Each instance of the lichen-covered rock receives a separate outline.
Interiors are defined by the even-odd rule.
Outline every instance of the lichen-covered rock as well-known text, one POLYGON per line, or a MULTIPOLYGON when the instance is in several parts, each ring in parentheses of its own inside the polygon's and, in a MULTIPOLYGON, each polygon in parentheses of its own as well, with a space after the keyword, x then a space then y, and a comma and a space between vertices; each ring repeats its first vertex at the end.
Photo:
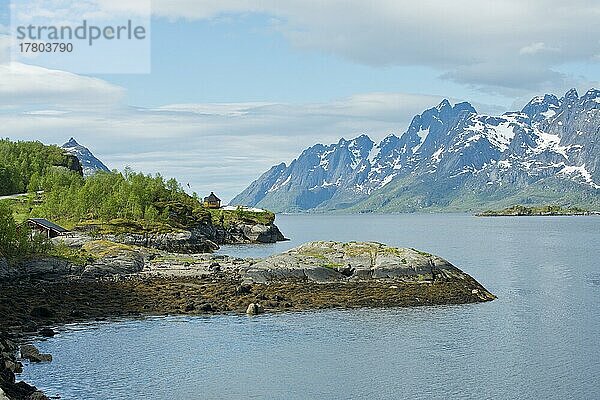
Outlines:
POLYGON ((441 280, 452 276, 457 277, 464 273, 442 258, 410 248, 396 248, 373 242, 356 242, 344 243, 324 241, 319 241, 305 244, 280 254, 269 257, 249 267, 245 272, 245 276, 255 282, 263 283, 285 279, 296 279, 323 282, 357 279, 395 279, 425 281, 441 280))
POLYGON ((143 253, 139 248, 132 246, 100 240, 86 243, 82 248, 96 259, 93 263, 85 266, 83 272, 83 276, 102 276, 130 274, 142 271, 144 267, 144 257, 143 253))

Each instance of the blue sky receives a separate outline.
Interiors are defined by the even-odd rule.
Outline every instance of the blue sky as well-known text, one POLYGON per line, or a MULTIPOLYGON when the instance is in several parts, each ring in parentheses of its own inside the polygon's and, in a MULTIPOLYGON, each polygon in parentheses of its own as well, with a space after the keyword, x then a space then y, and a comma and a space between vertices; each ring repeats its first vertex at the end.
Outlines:
POLYGON ((443 71, 421 66, 373 66, 361 64, 322 51, 294 48, 284 36, 273 28, 268 14, 234 16, 227 18, 194 21, 178 20, 175 24, 164 18, 154 18, 152 22, 152 73, 148 75, 100 75, 105 79, 128 88, 128 100, 133 104, 144 106, 157 106, 167 103, 272 101, 297 103, 308 102, 326 102, 360 93, 377 92, 401 92, 438 94, 471 99, 492 104, 512 102, 512 99, 485 94, 439 78, 443 71))
MULTIPOLYGON (((127 165, 145 172, 160 172, 190 184, 199 194, 215 190, 227 201, 273 164, 292 161, 304 148, 318 142, 327 143, 365 133, 378 140, 391 133, 402 134, 413 116, 447 98, 453 102, 469 100, 479 111, 492 114, 522 107, 533 96, 549 92, 560 95, 573 86, 583 93, 600 82, 600 5, 597 1, 573 0, 567 4, 556 0, 506 1, 458 0, 453 2, 393 0, 286 0, 156 0, 152 2, 151 74, 87 75, 47 69, 32 62, 0 64, 0 136, 62 144, 73 136, 111 167, 120 169, 127 165)), ((7 0, 0 0, 0 57, 6 62, 10 33, 7 0)), ((80 0, 78 6, 89 3, 111 14, 148 0, 80 0)), ((40 3, 50 7, 70 0, 49 0, 40 3)))

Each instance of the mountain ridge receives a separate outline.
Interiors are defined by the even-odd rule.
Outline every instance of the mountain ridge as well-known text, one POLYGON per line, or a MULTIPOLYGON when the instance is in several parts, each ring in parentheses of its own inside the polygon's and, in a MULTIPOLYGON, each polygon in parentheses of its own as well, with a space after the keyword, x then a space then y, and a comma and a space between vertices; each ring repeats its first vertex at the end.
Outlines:
POLYGON ((376 144, 365 133, 351 140, 342 139, 331 145, 317 144, 306 149, 288 165, 282 163, 272 167, 232 200, 231 204, 265 207, 281 212, 325 211, 374 212, 435 211, 439 210, 462 211, 508 205, 512 202, 531 204, 554 202, 564 205, 577 205, 595 208, 600 207, 600 148, 597 139, 600 128, 600 90, 590 89, 581 98, 574 88, 560 98, 552 94, 535 97, 519 111, 507 112, 498 116, 479 114, 469 102, 452 103, 446 100, 414 117, 406 131, 401 136, 389 135, 376 144))

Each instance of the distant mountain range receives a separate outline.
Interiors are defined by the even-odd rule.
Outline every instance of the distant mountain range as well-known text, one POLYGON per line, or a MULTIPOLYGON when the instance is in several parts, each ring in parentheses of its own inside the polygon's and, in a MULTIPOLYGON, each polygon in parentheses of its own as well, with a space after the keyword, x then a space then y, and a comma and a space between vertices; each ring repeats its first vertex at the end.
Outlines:
POLYGON ((79 160, 83 168, 83 173, 86 177, 94 174, 99 171, 109 171, 109 169, 98 159, 92 154, 90 150, 83 146, 78 143, 74 138, 69 138, 71 139, 60 147, 66 151, 66 152, 77 157, 79 160))
POLYGON ((600 209, 600 90, 591 89, 581 97, 573 88, 560 98, 551 94, 535 97, 519 112, 508 112, 500 116, 480 115, 468 101, 452 105, 446 100, 414 117, 407 131, 399 137, 392 134, 376 144, 366 135, 329 145, 317 144, 305 150, 288 165, 282 163, 272 167, 229 203, 266 208, 279 212, 344 210, 351 212, 464 211, 523 204, 555 204, 600 209))

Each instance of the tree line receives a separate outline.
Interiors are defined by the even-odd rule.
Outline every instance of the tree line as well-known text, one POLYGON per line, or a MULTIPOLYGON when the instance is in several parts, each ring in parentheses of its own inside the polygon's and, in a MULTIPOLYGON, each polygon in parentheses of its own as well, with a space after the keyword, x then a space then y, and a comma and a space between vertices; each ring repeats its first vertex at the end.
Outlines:
POLYGON ((46 145, 36 141, 24 141, 14 142, 7 139, 0 139, 0 195, 8 195, 27 192, 35 190, 39 185, 39 180, 47 174, 49 170, 59 168, 78 171, 82 168, 74 157, 67 154, 58 146, 46 145))

